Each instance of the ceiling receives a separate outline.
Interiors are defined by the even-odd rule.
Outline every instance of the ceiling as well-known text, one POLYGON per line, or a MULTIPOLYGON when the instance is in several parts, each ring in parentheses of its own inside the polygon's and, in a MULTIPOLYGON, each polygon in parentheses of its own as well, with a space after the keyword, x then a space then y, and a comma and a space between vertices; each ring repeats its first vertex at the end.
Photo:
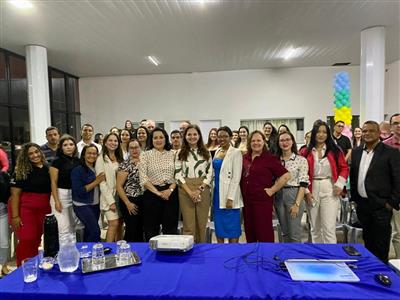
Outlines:
POLYGON ((176 73, 285 67, 329 66, 337 62, 350 62, 353 66, 360 63, 360 30, 375 25, 386 25, 386 63, 400 59, 400 1, 304 0, 289 1, 283 0, 251 0, 245 1, 229 0, 185 0, 144 1, 111 0, 48 0, 34 1, 31 9, 17 9, 5 0, 0 0, 0 47, 24 55, 24 44, 38 44, 47 47, 49 65, 81 77, 167 73, 176 73), (290 46, 301 49, 299 57, 287 60, 281 57, 284 50, 290 46), (147 55, 155 55, 161 64, 157 67, 148 62, 147 55))

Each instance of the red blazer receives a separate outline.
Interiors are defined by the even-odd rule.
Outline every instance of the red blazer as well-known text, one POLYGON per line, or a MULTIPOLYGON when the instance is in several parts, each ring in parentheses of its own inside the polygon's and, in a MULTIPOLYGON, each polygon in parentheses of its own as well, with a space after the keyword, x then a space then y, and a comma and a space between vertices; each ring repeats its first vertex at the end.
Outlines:
MULTIPOLYGON (((330 164, 330 165, 332 172, 332 177, 334 184, 337 181, 339 176, 343 177, 346 181, 347 180, 349 173, 349 168, 345 160, 345 157, 342 151, 339 152, 338 161, 337 165, 336 163, 333 151, 329 151, 327 154, 327 158, 330 164)), ((309 175, 310 183, 308 187, 311 193, 312 191, 312 184, 314 172, 314 157, 312 152, 308 153, 306 156, 307 152, 307 148, 303 148, 300 152, 300 154, 306 158, 308 162, 309 168, 309 175)))

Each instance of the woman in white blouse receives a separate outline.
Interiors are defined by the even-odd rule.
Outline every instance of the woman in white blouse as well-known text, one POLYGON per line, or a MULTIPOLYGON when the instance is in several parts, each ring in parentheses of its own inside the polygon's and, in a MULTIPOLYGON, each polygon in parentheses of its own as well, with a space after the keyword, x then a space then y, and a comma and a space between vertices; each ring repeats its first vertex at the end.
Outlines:
POLYGON ((128 159, 129 155, 128 144, 130 140, 132 137, 130 131, 129 131, 126 129, 122 129, 119 134, 121 150, 122 152, 124 161, 128 159))
POLYGON ((145 237, 146 241, 160 233, 160 226, 162 226, 162 234, 177 234, 178 217, 179 213, 178 192, 177 194, 174 172, 175 174, 175 167, 174 163, 175 155, 171 150, 171 146, 168 135, 164 129, 156 127, 151 133, 149 150, 142 153, 140 157, 139 172, 140 184, 146 189, 143 196, 143 220, 145 237))
POLYGON ((183 140, 182 147, 177 154, 177 158, 175 162, 175 177, 179 185, 179 202, 183 219, 183 234, 193 235, 196 243, 206 243, 206 238, 205 234, 210 206, 211 196, 210 190, 213 172, 211 155, 204 145, 200 128, 196 125, 189 125, 185 130, 183 134, 183 140))
POLYGON ((291 174, 291 178, 280 191, 277 192, 275 198, 275 207, 280 224, 282 229, 282 233, 284 242, 291 242, 301 243, 301 221, 303 213, 305 209, 305 204, 303 200, 305 194, 305 190, 308 186, 309 182, 308 171, 308 164, 306 159, 302 156, 298 155, 297 150, 297 146, 293 134, 289 132, 283 132, 278 135, 277 155, 278 155, 282 164, 291 174))
POLYGON ((103 211, 108 223, 108 227, 106 237, 106 242, 114 242, 122 239, 122 216, 120 212, 118 204, 119 200, 116 190, 116 176, 119 164, 123 161, 122 151, 121 151, 118 134, 114 133, 109 133, 104 138, 102 149, 102 153, 98 157, 95 166, 96 174, 98 175, 104 172, 106 180, 100 183, 100 209, 103 211))
POLYGON ((311 134, 311 139, 308 147, 300 152, 307 160, 309 167, 309 176, 310 182, 306 195, 307 208, 311 225, 311 235, 313 243, 336 243, 336 220, 338 208, 340 204, 340 196, 345 186, 349 172, 349 168, 347 164, 343 153, 333 140, 328 124, 322 121, 317 121, 314 124, 311 134))

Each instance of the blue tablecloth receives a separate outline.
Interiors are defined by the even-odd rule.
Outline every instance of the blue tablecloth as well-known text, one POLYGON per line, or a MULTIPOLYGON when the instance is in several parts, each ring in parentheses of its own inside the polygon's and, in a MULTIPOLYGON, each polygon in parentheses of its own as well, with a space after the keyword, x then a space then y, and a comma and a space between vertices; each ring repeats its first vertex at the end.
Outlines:
POLYGON ((342 245, 300 244, 240 244, 232 245, 210 244, 198 244, 188 253, 158 253, 149 249, 148 244, 132 244, 132 249, 136 251, 142 259, 141 265, 103 272, 82 275, 79 270, 71 274, 61 273, 54 269, 48 272, 40 271, 39 278, 35 283, 24 284, 22 270, 19 269, 0 281, 0 300, 19 299, 55 300, 72 299, 158 299, 162 298, 201 299, 219 298, 262 299, 380 299, 388 300, 400 299, 400 278, 388 267, 379 261, 361 245, 354 245, 363 255, 356 264, 358 268, 354 270, 361 281, 356 283, 298 282, 292 281, 289 274, 279 268, 279 263, 289 258, 333 258, 344 259, 349 258, 342 249, 342 245), (393 283, 391 287, 385 287, 374 281, 374 274, 381 272, 387 274, 392 278, 393 283))

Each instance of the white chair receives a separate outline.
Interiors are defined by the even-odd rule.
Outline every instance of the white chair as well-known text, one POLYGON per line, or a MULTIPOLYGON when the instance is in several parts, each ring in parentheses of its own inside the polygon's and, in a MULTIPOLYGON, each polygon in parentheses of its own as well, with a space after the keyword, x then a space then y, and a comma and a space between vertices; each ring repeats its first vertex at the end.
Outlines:
POLYGON ((278 235, 278 240, 281 244, 283 241, 283 236, 280 224, 278 220, 279 219, 274 219, 272 220, 273 222, 273 227, 274 231, 276 231, 278 235))

